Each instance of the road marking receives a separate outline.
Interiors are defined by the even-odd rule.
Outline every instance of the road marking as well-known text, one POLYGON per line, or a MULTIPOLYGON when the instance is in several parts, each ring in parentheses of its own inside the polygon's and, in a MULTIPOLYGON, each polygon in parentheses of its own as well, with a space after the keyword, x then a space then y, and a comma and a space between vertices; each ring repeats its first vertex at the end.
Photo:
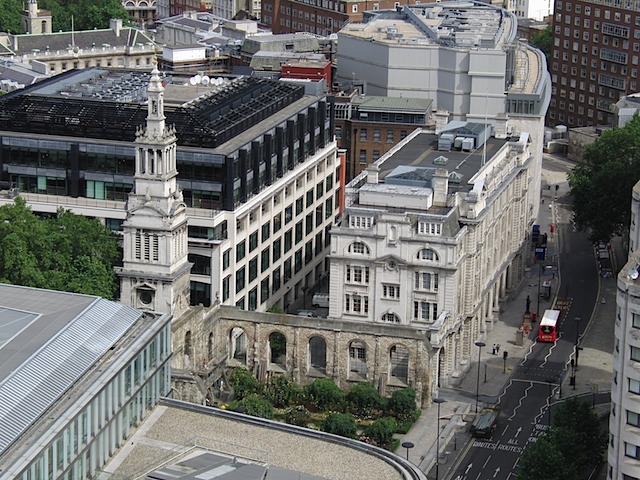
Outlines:
POLYGON ((482 468, 484 469, 488 463, 491 457, 491 455, 489 455, 486 460, 482 468))
POLYGON ((516 415, 517 410, 519 409, 522 404, 524 398, 526 398, 528 390, 531 390, 529 389, 533 388, 533 382, 529 382, 530 386, 526 389, 525 390, 523 396, 519 399, 519 403, 517 407, 515 408, 513 413, 512 416, 507 420, 512 420, 516 415))
POLYGON ((467 467, 465 471, 465 475, 467 475, 471 468, 472 468, 473 464, 474 463, 470 463, 467 467))
POLYGON ((503 431, 501 435, 501 436, 505 436, 504 435, 507 430, 509 426, 508 424, 503 431))
POLYGON ((493 476, 493 478, 497 478, 496 477, 500 471, 500 467, 497 467, 493 476))
POLYGON ((521 432, 522 431, 522 427, 519 427, 516 432, 515 435, 515 437, 519 437, 518 436, 521 432))

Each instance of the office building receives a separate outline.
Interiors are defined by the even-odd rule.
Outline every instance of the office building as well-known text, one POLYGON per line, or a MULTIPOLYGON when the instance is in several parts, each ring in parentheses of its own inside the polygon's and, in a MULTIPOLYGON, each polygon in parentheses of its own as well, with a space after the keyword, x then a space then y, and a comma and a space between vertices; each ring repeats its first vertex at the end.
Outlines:
MULTIPOLYGON (((302 85, 249 77, 215 78, 207 84, 189 85, 189 77, 162 76, 166 124, 175 127, 177 182, 182 191, 188 219, 189 262, 194 263, 191 272, 191 303, 208 305, 216 301, 246 309, 265 311, 275 304, 285 308, 306 289, 311 288, 326 271, 325 258, 329 243, 329 229, 339 211, 341 162, 333 136, 333 106, 324 95, 307 95, 302 85)), ((101 219, 114 230, 120 230, 125 219, 125 202, 134 184, 137 131, 146 123, 149 74, 92 69, 70 72, 31 87, 0 97, 2 155, 0 159, 1 203, 11 202, 16 193, 24 197, 35 212, 53 212, 60 207, 101 219)))
MULTIPOLYGON (((454 383, 468 369, 473 354, 477 355, 475 342, 484 338, 500 316, 500 305, 521 280, 530 257, 528 232, 538 212, 541 171, 539 161, 532 155, 528 132, 516 132, 509 138, 495 138, 489 124, 453 122, 439 132, 417 129, 348 184, 345 189, 345 210, 340 222, 331 230, 329 317, 375 324, 409 326, 425 334, 434 352, 431 358, 432 394, 436 395, 438 387, 454 383)), ((353 358, 366 358, 374 353, 361 346, 352 351, 353 358)))
POLYGON ((370 163, 375 162, 415 129, 428 126, 435 127, 435 121, 432 117, 432 101, 424 98, 413 98, 383 97, 358 95, 357 87, 349 92, 341 92, 335 95, 336 123, 336 138, 339 147, 346 150, 347 166, 346 164, 347 181, 351 180, 365 169, 370 163))
POLYGON ((0 474, 1 480, 82 479, 95 477, 106 462, 127 440, 149 411, 154 408, 160 398, 170 393, 171 316, 143 312, 97 297, 0 284, 0 312, 4 321, 0 329, 0 474))
POLYGON ((547 117, 547 124, 553 126, 561 124, 570 127, 613 125, 616 102, 625 95, 638 92, 638 64, 640 53, 640 13, 635 2, 601 2, 580 0, 572 2, 556 0, 553 21, 553 35, 554 41, 550 66, 554 91, 547 117))

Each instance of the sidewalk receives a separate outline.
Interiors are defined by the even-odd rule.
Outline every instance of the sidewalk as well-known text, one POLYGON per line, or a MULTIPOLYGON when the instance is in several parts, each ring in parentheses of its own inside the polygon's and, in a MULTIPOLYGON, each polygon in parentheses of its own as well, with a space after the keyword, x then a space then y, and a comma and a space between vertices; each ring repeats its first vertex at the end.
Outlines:
MULTIPOLYGON (((532 346, 537 335, 537 322, 533 324, 533 331, 523 339, 522 346, 516 346, 516 333, 521 326, 527 303, 527 296, 531 300, 530 311, 542 312, 551 307, 561 288, 561 278, 556 276, 558 258, 557 237, 549 233, 549 225, 558 223, 558 212, 553 198, 546 197, 545 208, 540 209, 538 220, 542 232, 548 232, 547 255, 541 270, 536 263, 527 269, 519 290, 510 293, 507 304, 501 306, 500 317, 486 330, 483 340, 486 345, 480 353, 480 363, 477 356, 471 359, 471 366, 457 386, 440 389, 440 396, 445 402, 440 404, 439 423, 436 403, 422 411, 421 417, 408 434, 397 436, 401 443, 410 442, 415 445, 412 449, 399 448, 395 453, 405 456, 431 478, 435 478, 434 469, 436 454, 436 432, 440 426, 439 478, 446 478, 446 474, 455 462, 457 455, 471 438, 467 431, 468 422, 472 421, 476 410, 476 387, 478 392, 478 408, 496 403, 511 373, 523 359, 532 346), (550 295, 540 297, 538 306, 538 285, 542 294, 545 280, 551 282, 550 295), (502 345, 497 355, 492 355, 493 343, 502 345), (508 355, 505 362, 502 353, 506 351, 508 355)), ((612 374, 612 358, 616 301, 616 275, 609 278, 600 278, 599 298, 604 300, 597 304, 587 330, 583 333, 575 387, 569 385, 570 371, 565 375, 562 390, 562 398, 574 395, 582 395, 596 391, 602 392, 610 390, 612 374)), ((558 194, 565 194, 569 187, 557 177, 552 181, 560 186, 558 194)), ((622 250, 619 241, 614 247, 620 257, 622 250)))

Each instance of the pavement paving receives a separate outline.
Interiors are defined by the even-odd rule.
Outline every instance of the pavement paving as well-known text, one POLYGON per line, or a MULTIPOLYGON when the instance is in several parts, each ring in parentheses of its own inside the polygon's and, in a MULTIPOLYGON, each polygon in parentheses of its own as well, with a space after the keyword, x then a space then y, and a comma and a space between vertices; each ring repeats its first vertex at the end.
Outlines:
MULTIPOLYGON (((558 261, 557 238, 549 232, 549 225, 558 221, 557 196, 567 195, 566 174, 552 171, 543 182, 543 204, 550 207, 541 208, 538 220, 542 230, 549 233, 547 255, 542 268, 534 263, 527 270, 518 290, 511 292, 507 302, 501 306, 500 316, 486 332, 482 340, 486 345, 478 357, 472 358, 470 368, 457 385, 440 389, 439 396, 445 403, 434 404, 423 410, 419 420, 406 435, 396 435, 401 443, 409 442, 415 446, 409 449, 400 447, 396 452, 415 464, 431 478, 445 478, 457 456, 471 439, 468 429, 477 408, 496 403, 512 372, 522 361, 535 342, 537 322, 533 324, 533 331, 524 337, 521 346, 516 343, 517 332, 521 328, 528 296, 531 300, 531 311, 542 312, 551 307, 561 291, 563 281, 557 274, 558 261), (544 282, 550 282, 549 295, 544 295, 544 282), (500 344, 500 351, 493 354, 493 344, 500 344), (436 466, 436 451, 439 446, 440 455, 436 466), (505 361, 502 355, 505 351, 509 354, 505 361), (545 182, 552 188, 544 189, 545 182), (439 475, 434 474, 437 467, 439 475)), ((616 310, 616 283, 615 274, 606 277, 600 276, 598 302, 589 323, 580 340, 581 347, 575 385, 570 385, 570 371, 564 376, 560 396, 564 398, 574 395, 587 396, 595 392, 610 392, 613 367, 614 326, 616 310)), ((619 255, 624 255, 620 241, 611 246, 619 255)), ((606 416, 610 407, 607 403, 599 408, 599 415, 606 416)))

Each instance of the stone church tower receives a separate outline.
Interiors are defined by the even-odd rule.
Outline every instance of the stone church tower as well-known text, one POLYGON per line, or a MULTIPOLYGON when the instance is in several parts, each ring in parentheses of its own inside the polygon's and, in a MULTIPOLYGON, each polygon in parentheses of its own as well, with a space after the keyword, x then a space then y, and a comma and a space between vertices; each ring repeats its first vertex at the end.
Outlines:
POLYGON ((22 22, 22 26, 26 34, 50 34, 52 31, 52 16, 50 11, 38 9, 37 0, 28 0, 28 6, 27 10, 21 12, 22 22))
POLYGON ((140 126, 137 131, 134 187, 128 198, 126 209, 126 219, 123 225, 124 241, 124 251, 123 266, 118 273, 121 278, 121 303, 140 309, 166 313, 171 312, 175 319, 189 307, 191 265, 188 261, 188 234, 186 206, 177 183, 176 154, 177 147, 175 128, 165 125, 163 101, 164 88, 158 70, 154 66, 147 91, 148 97, 148 112, 145 126, 140 126))

